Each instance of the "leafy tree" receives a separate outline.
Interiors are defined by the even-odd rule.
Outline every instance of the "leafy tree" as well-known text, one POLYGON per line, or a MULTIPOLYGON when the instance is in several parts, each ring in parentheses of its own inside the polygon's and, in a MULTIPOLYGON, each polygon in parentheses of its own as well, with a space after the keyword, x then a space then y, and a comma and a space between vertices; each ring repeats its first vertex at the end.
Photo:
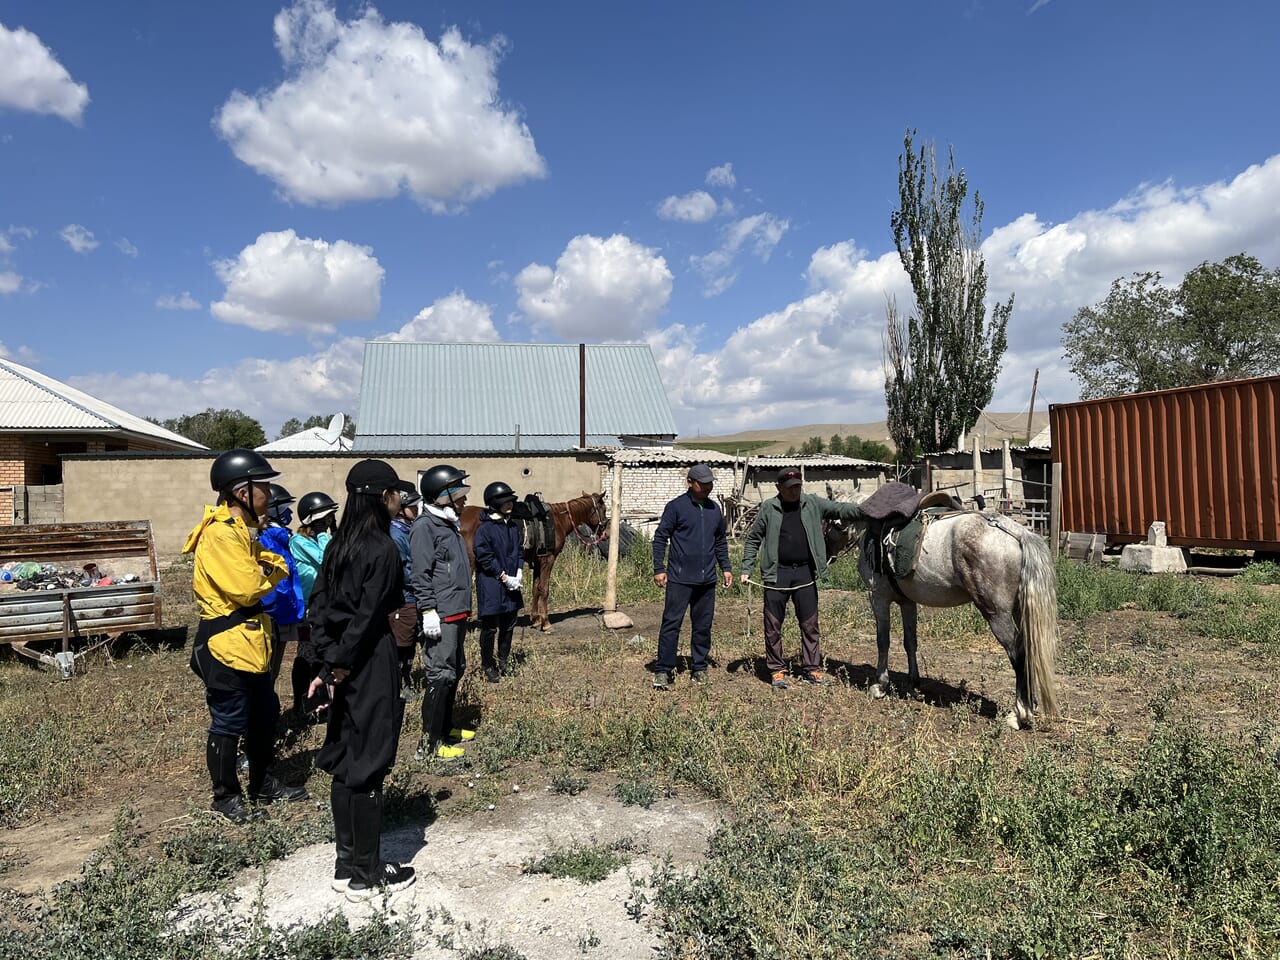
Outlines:
POLYGON ((795 456, 797 451, 794 445, 788 446, 785 456, 795 456))
POLYGON ((234 448, 253 448, 266 443, 266 437, 259 422, 238 409, 216 409, 211 407, 202 412, 156 422, 163 427, 214 450, 224 450, 234 448))
POLYGON ((912 286, 915 308, 900 316, 895 300, 888 302, 885 345, 887 371, 885 388, 889 430, 901 457, 909 458, 917 449, 949 450, 990 401, 1007 343, 1006 332, 1014 297, 993 306, 989 322, 986 316, 987 275, 980 247, 983 203, 976 190, 967 211, 968 183, 964 170, 956 170, 954 154, 950 154, 945 176, 940 180, 934 145, 913 146, 913 131, 907 131, 899 161, 900 208, 890 216, 895 245, 912 286))
MULTIPOLYGON (((312 415, 302 422, 295 417, 284 422, 276 439, 284 438, 314 427, 326 428, 334 415, 333 413, 324 415, 312 415)), ((344 425, 342 436, 352 440, 355 436, 356 424, 354 417, 344 413, 344 425)))
POLYGON ((1114 281, 1107 296, 1097 304, 1079 309, 1063 326, 1063 349, 1085 399, 1269 374, 1280 368, 1280 269, 1267 271, 1256 258, 1241 252, 1218 263, 1205 262, 1188 272, 1177 288, 1166 285, 1158 272, 1135 273, 1131 278, 1114 281))
POLYGON ((815 455, 823 453, 825 445, 822 438, 815 436, 807 439, 802 445, 799 451, 801 455, 815 455))
POLYGON ((845 442, 840 434, 836 434, 831 437, 827 444, 827 451, 833 455, 846 455, 845 442))

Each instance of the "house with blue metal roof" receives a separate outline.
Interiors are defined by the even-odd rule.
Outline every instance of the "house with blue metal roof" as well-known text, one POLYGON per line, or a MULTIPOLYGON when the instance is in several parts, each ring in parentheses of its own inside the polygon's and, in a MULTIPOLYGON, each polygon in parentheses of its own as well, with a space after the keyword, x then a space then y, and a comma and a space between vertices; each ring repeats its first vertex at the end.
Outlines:
POLYGON ((648 344, 454 343, 371 341, 365 345, 355 452, 375 453, 418 452, 456 453, 555 453, 602 447, 672 446, 676 436, 675 421, 652 353, 648 344))

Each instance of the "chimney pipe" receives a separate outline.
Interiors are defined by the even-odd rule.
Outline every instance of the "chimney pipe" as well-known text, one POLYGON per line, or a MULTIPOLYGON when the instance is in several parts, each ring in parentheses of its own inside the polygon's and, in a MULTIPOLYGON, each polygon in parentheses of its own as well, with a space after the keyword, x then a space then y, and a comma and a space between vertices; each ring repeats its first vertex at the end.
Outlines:
POLYGON ((580 394, 580 420, 579 449, 586 448, 586 377, 585 364, 586 360, 585 343, 579 343, 579 352, 580 394))

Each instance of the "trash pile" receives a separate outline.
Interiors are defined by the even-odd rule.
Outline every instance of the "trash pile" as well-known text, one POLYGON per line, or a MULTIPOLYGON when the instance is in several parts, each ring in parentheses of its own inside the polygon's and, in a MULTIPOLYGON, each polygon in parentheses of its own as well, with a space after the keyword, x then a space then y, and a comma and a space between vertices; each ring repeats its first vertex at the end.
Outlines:
POLYGON ((58 568, 55 564, 24 561, 10 561, 0 565, 0 582, 11 582, 18 590, 47 590, 79 588, 139 582, 139 576, 132 574, 113 577, 93 563, 87 563, 79 570, 58 568))

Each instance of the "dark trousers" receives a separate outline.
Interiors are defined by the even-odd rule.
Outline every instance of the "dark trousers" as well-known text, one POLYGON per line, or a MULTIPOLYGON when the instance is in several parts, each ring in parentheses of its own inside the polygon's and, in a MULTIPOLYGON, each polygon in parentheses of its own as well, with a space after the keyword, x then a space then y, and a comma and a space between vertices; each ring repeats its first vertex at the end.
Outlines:
POLYGON ((803 667, 807 671, 821 669, 821 657, 818 618, 818 596, 814 569, 809 565, 793 567, 780 565, 775 583, 765 585, 764 598, 764 630, 767 668, 771 673, 784 670, 785 664, 782 651, 781 632, 788 602, 793 602, 800 627, 803 667), (793 587, 801 584, 810 584, 797 590, 769 589, 773 587, 793 587))
POLYGON ((686 611, 690 613, 691 629, 691 669, 695 672, 706 670, 711 646, 711 631, 715 605, 716 582, 697 585, 677 583, 667 580, 663 615, 658 644, 657 670, 670 673, 675 671, 679 637, 686 611))
POLYGON ((510 654, 513 636, 518 614, 517 609, 500 613, 482 616, 479 644, 483 668, 487 670, 498 669, 499 665, 505 670, 510 654), (495 660, 495 638, 497 642, 497 654, 495 660))

